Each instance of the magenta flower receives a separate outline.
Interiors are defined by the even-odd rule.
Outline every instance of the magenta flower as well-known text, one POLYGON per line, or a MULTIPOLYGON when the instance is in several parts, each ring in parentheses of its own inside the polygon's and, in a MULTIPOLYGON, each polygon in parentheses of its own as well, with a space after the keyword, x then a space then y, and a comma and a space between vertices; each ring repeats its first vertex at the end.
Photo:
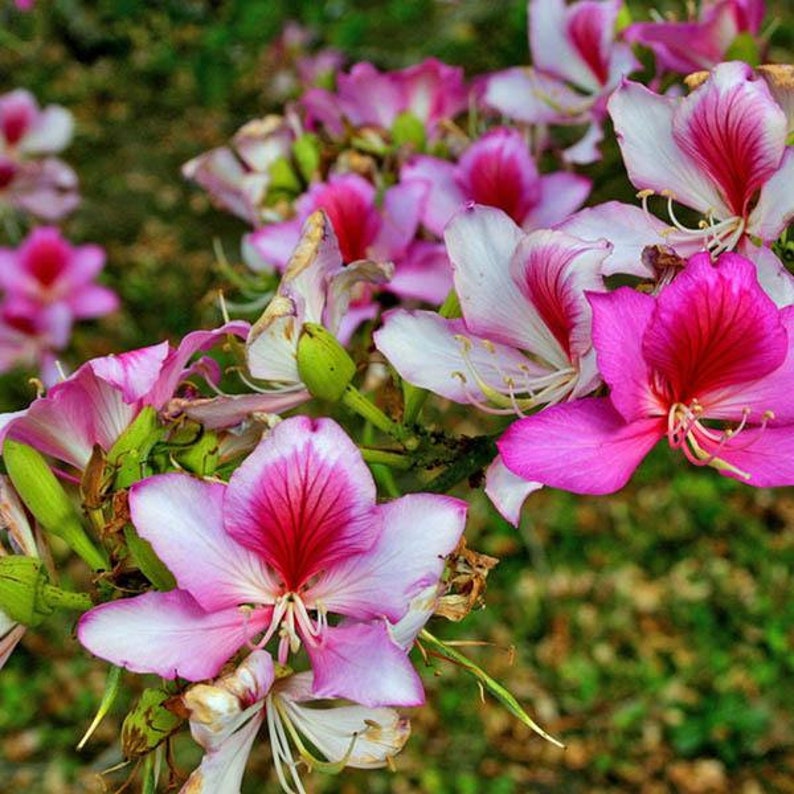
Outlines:
POLYGON ((441 250, 436 257, 428 257, 422 243, 414 241, 429 186, 419 181, 400 183, 387 189, 379 202, 376 188, 371 182, 354 173, 332 175, 327 182, 313 184, 296 202, 296 217, 292 220, 263 226, 245 237, 245 243, 254 250, 258 259, 283 269, 298 243, 303 225, 312 213, 322 210, 330 220, 339 245, 342 262, 346 265, 364 259, 395 264, 394 276, 387 288, 400 296, 440 302, 447 294, 450 284, 448 263, 441 250))
POLYGON ((778 309, 760 287, 753 264, 738 254, 723 254, 714 267, 705 252, 692 257, 680 275, 656 297, 623 287, 612 293, 589 295, 593 310, 593 339, 601 372, 610 389, 609 397, 587 398, 551 408, 513 424, 498 444, 506 467, 524 479, 579 493, 605 494, 622 488, 648 451, 664 437, 694 465, 715 467, 720 473, 757 486, 794 485, 794 460, 790 454, 794 436, 794 307, 778 309))
POLYGON ((59 314, 64 326, 53 330, 53 335, 58 338, 69 335, 73 320, 96 318, 117 310, 119 303, 117 295, 109 289, 93 283, 105 264, 105 253, 98 245, 73 246, 54 227, 42 227, 33 230, 17 249, 0 248, 0 287, 6 292, 5 300, 13 302, 18 309, 23 304, 32 315, 55 306, 63 309, 59 314))
POLYGON ((508 214, 514 222, 525 230, 549 227, 561 221, 581 206, 589 194, 591 183, 587 178, 564 172, 540 176, 530 152, 524 135, 516 129, 500 128, 491 131, 475 142, 465 151, 457 164, 428 155, 417 155, 401 169, 401 182, 425 181, 430 187, 421 220, 429 230, 440 236, 449 220, 465 203, 470 202, 499 208, 508 214))
POLYGON ((685 74, 699 70, 713 68, 723 61, 727 51, 740 34, 755 36, 759 33, 764 13, 764 0, 702 0, 697 20, 634 23, 623 30, 622 35, 627 42, 640 44, 652 50, 656 58, 657 68, 685 74))
POLYGON ((375 484, 355 445, 332 420, 295 417, 279 423, 230 478, 229 484, 198 480, 183 474, 165 474, 139 482, 130 490, 130 511, 135 526, 173 573, 179 588, 100 605, 83 616, 77 630, 81 642, 93 653, 134 671, 198 680, 216 675, 226 661, 245 645, 262 647, 278 636, 278 658, 283 664, 303 646, 313 667, 313 697, 343 697, 368 706, 417 704, 423 701, 422 686, 403 649, 390 636, 390 626, 406 615, 414 595, 440 578, 446 556, 456 546, 465 525, 465 504, 449 497, 415 493, 384 504, 375 503, 375 484), (332 616, 344 616, 340 624, 332 616))
POLYGON ((608 106, 631 182, 647 196, 657 192, 668 200, 671 228, 666 240, 670 243, 697 241, 715 255, 735 249, 757 263, 762 284, 779 304, 789 303, 794 295, 791 279, 766 244, 776 239, 794 216, 794 195, 790 188, 794 175, 794 151, 786 145, 787 121, 785 113, 773 99, 764 80, 741 62, 719 64, 704 83, 683 99, 660 96, 638 84, 627 81, 613 94, 608 106), (679 222, 671 206, 674 200, 704 215, 704 223, 690 229, 679 222))
POLYGON ((311 89, 299 101, 307 115, 307 127, 324 126, 332 135, 341 136, 345 133, 345 120, 354 126, 376 125, 389 131, 400 114, 410 113, 423 122, 429 137, 435 137, 441 121, 452 118, 466 109, 467 93, 462 69, 448 65, 431 58, 403 70, 381 73, 372 64, 364 62, 353 65, 348 74, 342 73, 337 74, 337 89, 335 93, 319 88, 311 89))

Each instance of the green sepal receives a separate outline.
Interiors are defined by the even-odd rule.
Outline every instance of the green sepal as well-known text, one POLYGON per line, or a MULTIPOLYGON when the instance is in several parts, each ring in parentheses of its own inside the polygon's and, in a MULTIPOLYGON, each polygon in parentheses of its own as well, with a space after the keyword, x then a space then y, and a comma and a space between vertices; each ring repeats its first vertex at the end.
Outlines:
POLYGON ((297 365, 300 378, 310 393, 315 397, 334 402, 339 401, 356 373, 355 363, 333 334, 321 325, 313 323, 305 323, 302 329, 297 348, 297 365))
POLYGON ((532 720, 513 695, 472 661, 448 644, 437 638, 424 629, 419 636, 422 643, 427 646, 436 654, 454 663, 473 676, 478 683, 489 692, 514 716, 545 739, 559 747, 564 748, 563 744, 545 731, 532 720))
POLYGON ((131 524, 126 524, 123 531, 127 548, 136 566, 159 591, 168 591, 176 588, 176 581, 173 575, 167 567, 160 559, 149 542, 140 536, 131 524))
POLYGON ((321 162, 321 149, 318 137, 310 132, 301 136, 293 143, 292 150, 300 174, 307 183, 312 181, 316 178, 320 168, 321 162))
POLYGON ((268 174, 270 178, 268 189, 274 191, 282 191, 289 194, 294 195, 301 193, 302 189, 302 184, 292 165, 287 159, 282 157, 273 162, 268 170, 268 174))
POLYGON ((18 555, 0 557, 0 611, 16 622, 31 627, 39 626, 53 610, 45 604, 41 596, 42 587, 47 581, 47 576, 40 558, 18 555))
POLYGON ((744 32, 738 34, 728 48, 724 57, 724 61, 729 61, 738 60, 743 61, 751 66, 758 66, 760 63, 760 55, 758 45, 752 34, 748 32, 744 32))
POLYGON ((164 706, 172 695, 161 689, 145 689, 135 706, 128 714, 124 720, 121 731, 122 752, 125 758, 130 759, 138 758, 152 751, 178 729, 183 719, 164 706))
POLYGON ((43 456, 33 448, 7 438, 3 447, 3 458, 10 478, 19 496, 45 531, 62 539, 96 571, 109 568, 105 554, 92 543, 85 531, 80 517, 62 486, 53 473, 43 456))
POLYGON ((107 457, 108 463, 116 468, 114 486, 116 490, 127 487, 152 473, 145 467, 149 454, 156 443, 161 439, 163 432, 156 410, 150 406, 146 406, 112 446, 107 457))
POLYGON ((218 439, 216 434, 203 428, 196 441, 171 453, 173 458, 180 467, 194 474, 204 477, 213 475, 216 471, 220 456, 218 439))
POLYGON ((421 152, 425 150, 426 144, 426 132, 425 127, 421 120, 410 112, 406 111, 399 114, 396 118, 391 128, 392 139, 397 146, 408 145, 412 146, 416 151, 421 152))

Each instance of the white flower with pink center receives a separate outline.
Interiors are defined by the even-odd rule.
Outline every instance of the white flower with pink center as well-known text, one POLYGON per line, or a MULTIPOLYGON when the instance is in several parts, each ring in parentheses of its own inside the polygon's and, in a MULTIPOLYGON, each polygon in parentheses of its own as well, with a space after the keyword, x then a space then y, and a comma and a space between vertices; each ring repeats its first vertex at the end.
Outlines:
POLYGON ((173 573, 179 588, 169 592, 154 592, 98 606, 80 618, 78 638, 93 653, 130 670, 198 681, 214 676, 241 647, 264 647, 274 638, 280 663, 285 663, 304 647, 313 671, 313 697, 344 697, 367 706, 420 704, 424 697, 421 682, 390 628, 406 615, 415 595, 440 579, 446 555, 454 549, 464 529, 466 504, 451 497, 415 493, 384 504, 376 503, 375 483, 356 446, 332 420, 294 417, 276 426, 232 476, 228 483, 204 481, 178 473, 155 476, 134 485, 130 492, 131 521, 173 573))

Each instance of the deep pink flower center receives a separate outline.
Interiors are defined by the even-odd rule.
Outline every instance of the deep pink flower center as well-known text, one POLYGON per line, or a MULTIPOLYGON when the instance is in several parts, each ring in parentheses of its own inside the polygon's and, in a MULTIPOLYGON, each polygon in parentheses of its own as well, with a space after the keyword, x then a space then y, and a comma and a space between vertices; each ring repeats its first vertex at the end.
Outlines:
POLYGON ((4 189, 10 185, 16 175, 17 169, 15 165, 11 160, 5 159, 0 159, 0 189, 4 189))
POLYGON ((3 109, 0 121, 4 137, 9 145, 16 145, 28 131, 31 120, 31 114, 29 108, 21 106, 7 106, 3 109))
POLYGON ((468 198, 476 203, 498 208, 508 214, 518 225, 522 225, 527 215, 536 202, 536 196, 529 192, 521 179, 521 165, 514 155, 498 151, 478 158, 465 175, 465 184, 461 186, 468 198))
POLYGON ((27 253, 27 268, 31 275, 43 286, 47 287, 52 285, 62 274, 67 264, 69 257, 69 253, 62 240, 52 238, 38 239, 35 244, 27 253))
POLYGON ((374 208, 356 191, 344 185, 330 185, 317 196, 317 208, 324 210, 330 219, 338 239, 343 262, 347 264, 367 257, 369 247, 374 240, 381 224, 380 218, 374 208))

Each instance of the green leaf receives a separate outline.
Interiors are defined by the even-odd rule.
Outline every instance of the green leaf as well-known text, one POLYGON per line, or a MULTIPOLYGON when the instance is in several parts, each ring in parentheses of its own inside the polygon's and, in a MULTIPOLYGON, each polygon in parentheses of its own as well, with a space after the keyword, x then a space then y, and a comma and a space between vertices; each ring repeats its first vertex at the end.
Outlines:
POLYGON ((564 748, 564 745, 545 731, 533 721, 516 699, 510 692, 469 659, 446 643, 438 639, 426 630, 421 630, 420 639, 436 653, 461 667, 489 692, 514 716, 542 737, 559 747, 564 748))

